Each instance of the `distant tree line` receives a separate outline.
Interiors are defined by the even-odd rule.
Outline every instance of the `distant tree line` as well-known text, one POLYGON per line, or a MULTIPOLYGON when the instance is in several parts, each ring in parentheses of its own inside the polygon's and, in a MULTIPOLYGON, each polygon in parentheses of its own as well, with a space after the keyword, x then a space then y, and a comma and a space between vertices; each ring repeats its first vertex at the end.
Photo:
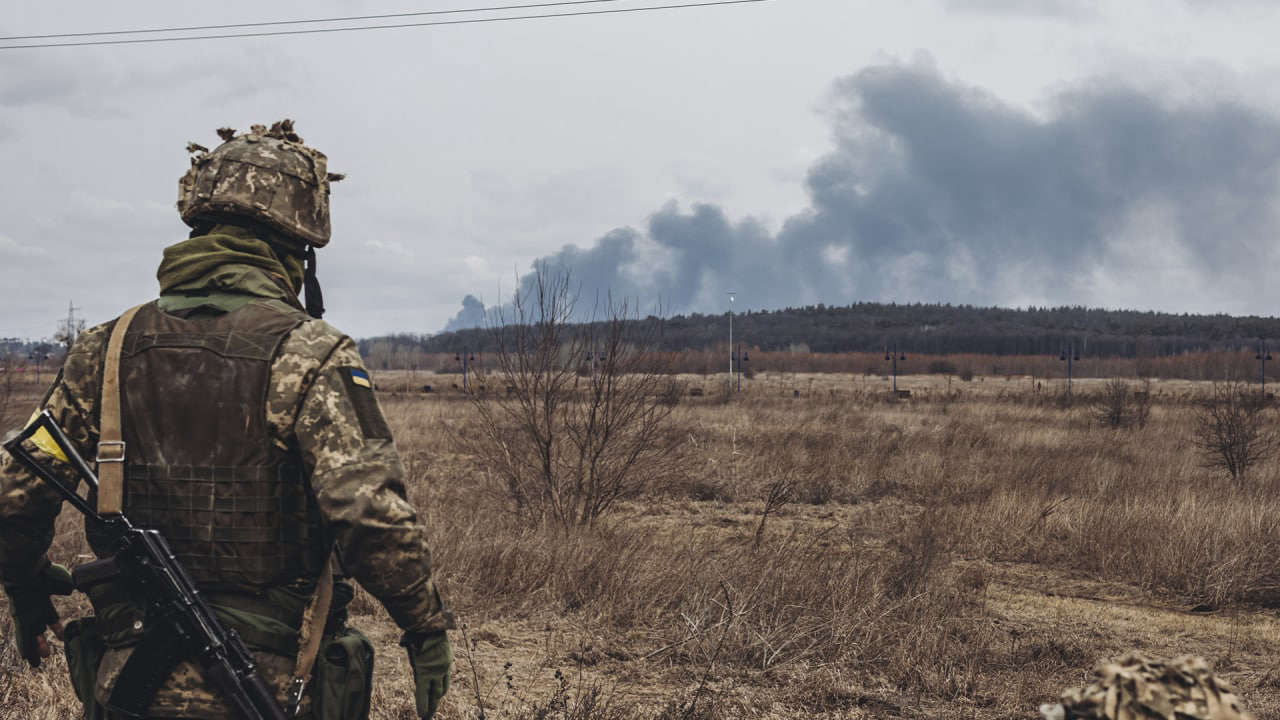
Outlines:
MULTIPOLYGON (((764 351, 796 350, 819 353, 881 352, 891 343, 906 353, 933 355, 960 354, 1026 356, 1058 353, 1066 346, 1073 346, 1081 357, 1104 358, 1164 357, 1198 352, 1247 350, 1253 348, 1259 337, 1280 338, 1280 317, 1181 314, 1088 308, 1082 306, 1005 308, 944 304, 857 303, 845 306, 814 305, 734 314, 734 339, 764 351)), ((437 353, 490 352, 496 347, 492 333, 482 328, 426 336, 398 335, 362 340, 360 350, 368 356, 396 357, 395 366, 408 367, 401 361, 437 353)), ((662 319, 648 318, 634 321, 661 326, 657 333, 662 349, 676 351, 712 349, 727 342, 727 316, 695 313, 662 319)))

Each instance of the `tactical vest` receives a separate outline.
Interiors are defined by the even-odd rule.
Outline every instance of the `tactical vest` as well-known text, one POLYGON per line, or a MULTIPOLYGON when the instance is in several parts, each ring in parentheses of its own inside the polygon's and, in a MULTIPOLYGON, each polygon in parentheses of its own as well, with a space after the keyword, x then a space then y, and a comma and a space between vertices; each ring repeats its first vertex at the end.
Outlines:
MULTIPOLYGON (((297 450, 278 447, 272 440, 266 420, 266 403, 272 359, 286 336, 307 318, 300 312, 285 312, 265 302, 254 302, 226 314, 196 314, 186 318, 168 314, 152 303, 140 309, 126 333, 120 359, 121 414, 126 445, 124 511, 135 525, 160 531, 197 584, 206 590, 253 591, 302 577, 315 578, 321 572, 323 551, 318 518, 297 450)), ((100 557, 111 552, 90 534, 90 543, 100 557)))

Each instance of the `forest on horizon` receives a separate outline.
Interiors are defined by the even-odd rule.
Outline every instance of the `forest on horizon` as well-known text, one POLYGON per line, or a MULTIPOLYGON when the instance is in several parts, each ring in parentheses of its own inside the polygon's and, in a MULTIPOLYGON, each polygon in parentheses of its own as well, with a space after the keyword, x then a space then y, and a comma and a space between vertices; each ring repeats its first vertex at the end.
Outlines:
MULTIPOLYGON (((1254 349, 1260 340, 1280 336, 1280 317, 1180 314, 1149 311, 1096 309, 1078 306, 1010 308, 944 304, 863 303, 841 306, 819 304, 773 310, 751 310, 733 314, 734 343, 749 350, 821 353, 883 352, 893 346, 901 352, 933 355, 966 354, 1013 356, 1058 354, 1070 346, 1081 357, 1104 358, 1164 357, 1189 353, 1254 349)), ((649 317, 630 320, 642 336, 655 337, 661 350, 692 351, 724 347, 728 341, 728 313, 712 314, 691 313, 664 318, 649 317)), ((494 351, 497 342, 492 328, 477 328, 429 335, 401 334, 362 339, 359 346, 364 356, 494 351)))

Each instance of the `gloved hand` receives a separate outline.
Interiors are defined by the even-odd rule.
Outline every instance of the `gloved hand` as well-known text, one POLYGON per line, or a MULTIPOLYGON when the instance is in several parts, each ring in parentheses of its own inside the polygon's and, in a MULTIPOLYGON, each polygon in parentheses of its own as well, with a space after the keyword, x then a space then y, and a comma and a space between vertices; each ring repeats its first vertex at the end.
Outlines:
POLYGON ((453 660, 450 642, 446 631, 442 630, 428 634, 406 633, 400 644, 407 648, 416 688, 415 697, 417 712, 421 719, 426 720, 432 717, 436 711, 442 698, 448 691, 453 660))
POLYGON ((45 635, 46 629, 52 627, 56 636, 62 638, 62 625, 50 599, 52 595, 69 595, 75 590, 69 570, 62 565, 47 563, 30 581, 4 586, 10 602, 10 612, 14 625, 15 640, 21 655, 34 669, 40 666, 42 657, 49 657, 50 651, 45 635))

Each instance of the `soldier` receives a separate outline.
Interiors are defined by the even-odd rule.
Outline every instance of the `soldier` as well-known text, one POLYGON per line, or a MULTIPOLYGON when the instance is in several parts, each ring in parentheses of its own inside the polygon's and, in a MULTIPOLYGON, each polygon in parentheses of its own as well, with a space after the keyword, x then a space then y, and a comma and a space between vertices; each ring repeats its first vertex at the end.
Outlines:
MULTIPOLYGON (((86 458, 97 458, 102 487, 94 500, 100 512, 124 511, 135 524, 161 531, 224 625, 237 631, 253 651, 259 670, 283 704, 289 689, 309 680, 301 715, 318 719, 367 717, 373 656, 370 641, 346 623, 352 577, 381 602, 402 631, 414 676, 418 716, 431 718, 448 687, 452 656, 447 633, 453 623, 432 580, 425 531, 405 496, 402 465, 354 341, 323 322, 314 250, 329 243, 329 182, 325 155, 303 144, 288 120, 245 133, 219 129, 223 143, 212 151, 191 143, 192 166, 179 183, 178 211, 192 230, 188 239, 165 249, 158 273, 161 297, 80 335, 43 402, 86 458), (321 650, 308 656, 299 637, 323 630, 321 650)), ((64 637, 73 683, 90 719, 132 716, 209 719, 230 717, 192 663, 160 663, 167 639, 148 632, 148 618, 128 589, 108 583, 88 590, 95 614, 62 627, 49 595, 72 591, 67 569, 46 559, 61 498, 5 455, 0 473, 0 579, 8 596, 18 649, 33 667, 50 654, 46 629, 64 637)), ((55 466, 60 451, 36 438, 36 445, 55 466)), ((100 557, 111 552, 90 530, 88 543, 100 557)))

